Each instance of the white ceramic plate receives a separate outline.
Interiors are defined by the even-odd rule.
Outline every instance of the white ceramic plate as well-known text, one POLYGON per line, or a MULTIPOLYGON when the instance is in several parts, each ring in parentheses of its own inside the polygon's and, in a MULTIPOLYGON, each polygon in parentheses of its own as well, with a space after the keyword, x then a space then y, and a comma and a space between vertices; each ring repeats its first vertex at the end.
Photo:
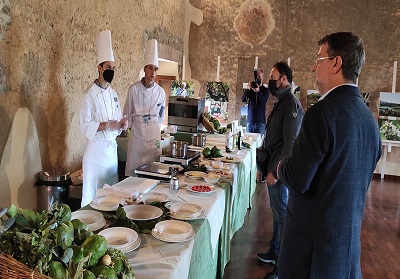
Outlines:
POLYGON ((144 203, 157 202, 166 202, 170 199, 169 198, 166 194, 155 192, 150 192, 143 195, 143 201, 144 203))
POLYGON ((182 221, 172 220, 168 220, 157 223, 156 227, 152 231, 152 235, 156 238, 162 241, 169 242, 184 242, 193 239, 195 233, 191 225, 187 223, 182 221), (160 230, 156 229, 157 225, 160 230))
POLYGON ((124 248, 131 244, 137 240, 138 236, 137 232, 129 228, 123 227, 112 227, 101 231, 97 234, 104 236, 106 239, 108 247, 109 246, 113 248, 120 249, 124 248))
POLYGON ((141 242, 141 238, 139 236, 136 241, 133 242, 133 243, 126 246, 121 249, 120 250, 124 253, 128 253, 136 249, 140 246, 141 242))
POLYGON ((141 221, 152 220, 158 218, 162 216, 163 212, 160 208, 150 205, 145 205, 140 204, 136 205, 129 205, 124 207, 124 209, 126 213, 127 218, 129 218, 135 221, 141 221))
POLYGON ((177 220, 165 220, 167 221, 162 221, 156 224, 154 228, 154 230, 158 235, 164 239, 171 240, 183 240, 190 236, 193 230, 193 228, 189 223, 177 220))
POLYGON ((156 231, 153 228, 152 233, 152 235, 157 239, 166 242, 176 243, 183 242, 193 239, 195 235, 195 233, 194 231, 184 239, 182 240, 173 240, 167 239, 165 238, 156 231))
POLYGON ((170 213, 176 215, 174 216, 179 216, 189 218, 191 218, 195 216, 198 216, 200 211, 202 211, 202 207, 199 205, 191 203, 186 203, 180 202, 172 205, 171 205, 170 209, 170 213))
POLYGON ((173 212, 171 212, 171 217, 178 220, 182 220, 187 221, 200 219, 205 217, 204 212, 202 209, 201 211, 196 214, 189 217, 184 215, 181 215, 177 213, 173 212))
POLYGON ((105 220, 102 213, 92 210, 80 210, 78 211, 72 212, 71 216, 71 220, 75 219, 79 219, 88 226, 88 229, 92 231, 96 231, 101 228, 105 225, 105 220))
POLYGON ((206 173, 198 171, 188 171, 184 173, 185 176, 191 179, 197 180, 201 180, 206 174, 206 173))
POLYGON ((216 186, 206 185, 189 185, 188 184, 187 189, 189 192, 204 195, 206 195, 214 193, 216 190, 216 186))
POLYGON ((119 206, 119 204, 123 204, 124 203, 124 199, 120 197, 111 195, 107 196, 104 196, 96 197, 90 202, 90 206, 93 208, 97 210, 104 211, 115 211, 119 206))

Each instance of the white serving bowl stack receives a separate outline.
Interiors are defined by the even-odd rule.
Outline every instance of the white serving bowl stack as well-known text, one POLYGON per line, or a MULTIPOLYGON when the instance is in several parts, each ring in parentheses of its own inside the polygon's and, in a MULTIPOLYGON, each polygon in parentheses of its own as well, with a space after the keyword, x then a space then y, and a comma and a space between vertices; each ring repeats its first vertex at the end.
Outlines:
POLYGON ((135 242, 138 238, 138 236, 137 232, 129 228, 123 227, 112 227, 101 231, 97 234, 104 236, 107 242, 107 245, 112 248, 119 249, 121 250, 135 242))
POLYGON ((158 233, 160 237, 164 240, 178 241, 188 239, 193 232, 193 227, 188 223, 183 221, 175 220, 165 220, 167 221, 162 221, 156 224, 154 230, 154 231, 158 233))
POLYGON ((103 216, 103 214, 97 211, 91 210, 79 210, 71 213, 71 220, 75 219, 79 219, 84 223, 85 223, 90 231, 96 231, 100 229, 105 226, 106 222, 106 221, 103 216))
POLYGON ((176 203, 170 206, 170 212, 173 218, 174 217, 175 217, 179 219, 195 219, 199 217, 201 215, 203 215, 202 207, 199 205, 191 203, 176 203))

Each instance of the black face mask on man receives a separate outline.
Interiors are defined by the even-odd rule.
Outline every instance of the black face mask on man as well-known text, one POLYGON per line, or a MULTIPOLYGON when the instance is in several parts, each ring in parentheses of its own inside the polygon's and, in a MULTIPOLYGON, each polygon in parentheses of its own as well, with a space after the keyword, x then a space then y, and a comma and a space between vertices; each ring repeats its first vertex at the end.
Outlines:
POLYGON ((103 76, 104 80, 108 82, 109 83, 111 83, 113 79, 114 75, 114 71, 115 70, 107 69, 103 72, 103 76))
POLYGON ((281 79, 282 77, 281 75, 280 78, 278 80, 274 80, 270 79, 268 82, 268 87, 269 91, 272 95, 276 97, 277 96, 277 92, 281 86, 282 84, 277 87, 277 81, 281 79))

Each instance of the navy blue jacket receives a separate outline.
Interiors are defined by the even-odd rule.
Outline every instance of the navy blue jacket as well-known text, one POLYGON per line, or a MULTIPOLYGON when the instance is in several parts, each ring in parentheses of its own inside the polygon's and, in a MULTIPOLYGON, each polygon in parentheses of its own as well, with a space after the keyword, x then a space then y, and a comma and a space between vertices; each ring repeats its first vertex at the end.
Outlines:
POLYGON ((278 172, 279 177, 289 189, 289 199, 285 219, 278 264, 280 279, 304 278, 327 279, 362 279, 360 264, 360 233, 366 195, 374 170, 381 154, 381 138, 375 118, 362 99, 358 88, 350 85, 342 85, 331 91, 325 98, 309 108, 304 117, 300 132, 294 144, 291 155, 281 162, 278 172))
POLYGON ((242 102, 246 102, 248 104, 247 123, 258 124, 266 124, 266 105, 269 96, 269 92, 268 88, 261 84, 259 92, 255 92, 251 89, 246 89, 242 97, 242 102))

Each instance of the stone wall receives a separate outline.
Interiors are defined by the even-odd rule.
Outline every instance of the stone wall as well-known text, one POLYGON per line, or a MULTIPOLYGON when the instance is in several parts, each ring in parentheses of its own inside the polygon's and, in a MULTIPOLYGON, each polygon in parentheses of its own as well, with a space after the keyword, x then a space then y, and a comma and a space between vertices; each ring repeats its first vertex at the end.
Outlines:
MULTIPOLYGON (((37 129, 43 170, 56 167, 74 171, 80 168, 85 139, 79 130, 79 103, 82 92, 97 76, 94 46, 96 34, 101 30, 111 29, 117 70, 113 84, 123 103, 128 86, 137 80, 142 67, 143 49, 147 39, 156 38, 180 60, 183 51, 187 55, 189 76, 185 79, 195 79, 198 95, 205 96, 205 83, 216 79, 217 56, 221 56, 220 80, 230 83, 231 91, 229 112, 230 120, 239 116, 242 83, 252 79, 255 56, 259 56, 259 65, 268 74, 274 62, 290 58, 296 84, 301 86, 302 103, 305 107, 306 90, 313 88, 310 70, 318 51, 317 40, 327 33, 338 31, 353 31, 363 38, 366 46, 366 63, 360 77, 359 84, 362 91, 371 93, 370 106, 377 117, 377 101, 380 91, 391 91, 393 60, 399 60, 400 20, 400 0, 381 0, 359 1, 337 0, 222 0, 190 0, 197 14, 192 16, 187 14, 189 0, 87 0, 81 1, 0 0, 0 159, 4 151, 14 117, 18 109, 25 107, 29 109, 37 129)), ((396 91, 400 91, 399 84, 396 91)))
POLYGON ((168 49, 172 49, 182 54, 184 31, 182 25, 184 21, 186 0, 154 0, 150 1, 134 0, 93 0, 75 1, 54 0, 50 1, 32 0, 0 0, 0 158, 2 157, 14 117, 19 108, 26 107, 32 114, 38 133, 43 169, 58 168, 74 171, 81 167, 82 155, 87 141, 79 130, 79 104, 82 93, 97 76, 95 45, 95 38, 100 30, 111 29, 117 71, 112 86, 118 93, 123 103, 130 84, 138 80, 140 70, 143 68, 143 50, 147 39, 155 38, 168 49))

